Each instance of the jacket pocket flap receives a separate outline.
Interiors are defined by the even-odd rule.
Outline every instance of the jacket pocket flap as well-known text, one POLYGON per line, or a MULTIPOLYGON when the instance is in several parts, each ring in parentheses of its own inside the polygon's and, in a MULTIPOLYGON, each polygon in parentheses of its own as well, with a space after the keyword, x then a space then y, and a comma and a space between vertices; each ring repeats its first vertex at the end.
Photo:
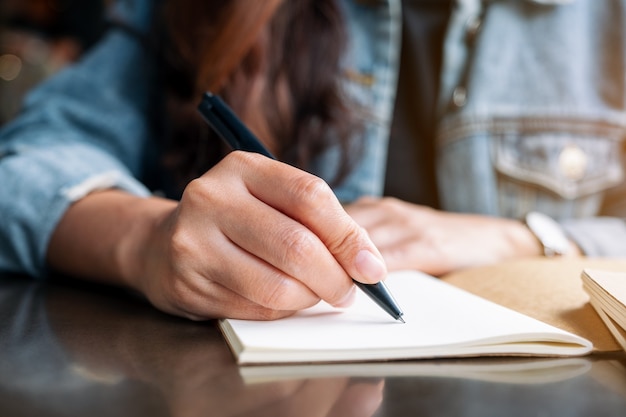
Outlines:
POLYGON ((606 190, 620 183, 623 177, 623 169, 621 163, 621 142, 610 138, 593 136, 577 136, 562 133, 516 134, 501 135, 494 142, 494 164, 499 173, 517 181, 533 184, 549 190, 567 199, 572 199, 606 190))

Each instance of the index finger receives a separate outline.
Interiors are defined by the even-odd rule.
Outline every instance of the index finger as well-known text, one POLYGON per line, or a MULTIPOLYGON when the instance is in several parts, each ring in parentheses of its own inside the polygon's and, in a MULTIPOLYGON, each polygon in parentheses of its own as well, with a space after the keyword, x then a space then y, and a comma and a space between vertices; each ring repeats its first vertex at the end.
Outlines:
POLYGON ((327 183, 320 178, 288 165, 256 154, 248 154, 246 159, 254 175, 245 176, 244 180, 251 194, 302 224, 316 235, 351 278, 364 283, 375 283, 385 278, 387 270, 381 255, 366 233, 346 212, 327 183), (271 164, 271 169, 261 169, 261 164, 271 164))

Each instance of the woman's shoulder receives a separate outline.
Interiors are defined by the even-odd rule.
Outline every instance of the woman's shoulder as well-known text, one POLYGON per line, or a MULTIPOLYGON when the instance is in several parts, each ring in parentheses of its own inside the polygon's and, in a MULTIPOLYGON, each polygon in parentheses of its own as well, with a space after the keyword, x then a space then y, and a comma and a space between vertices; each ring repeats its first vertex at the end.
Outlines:
POLYGON ((109 13, 108 20, 115 24, 119 24, 133 29, 139 32, 145 33, 151 29, 154 15, 159 6, 164 0, 116 0, 111 7, 109 13))

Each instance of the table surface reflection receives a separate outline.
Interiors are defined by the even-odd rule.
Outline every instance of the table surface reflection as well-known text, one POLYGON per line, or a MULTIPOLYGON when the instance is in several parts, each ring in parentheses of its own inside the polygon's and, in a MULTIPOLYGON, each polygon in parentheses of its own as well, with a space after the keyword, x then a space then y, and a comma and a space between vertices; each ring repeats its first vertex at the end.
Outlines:
POLYGON ((0 279, 0 416, 25 416, 185 416, 274 416, 320 417, 349 416, 623 416, 626 412, 626 359, 623 355, 562 359, 475 359, 403 362, 387 364, 355 364, 345 366, 239 369, 214 322, 195 323, 160 313, 132 294, 111 288, 57 279, 42 284, 29 278, 4 274, 0 279))

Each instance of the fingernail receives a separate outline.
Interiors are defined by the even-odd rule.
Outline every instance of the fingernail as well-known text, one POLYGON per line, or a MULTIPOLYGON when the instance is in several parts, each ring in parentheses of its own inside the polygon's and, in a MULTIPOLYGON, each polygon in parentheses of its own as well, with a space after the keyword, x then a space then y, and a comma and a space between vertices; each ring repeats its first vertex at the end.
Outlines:
POLYGON ((385 264, 376 256, 371 252, 367 250, 360 250, 357 255, 355 261, 356 268, 362 279, 373 282, 377 282, 384 279, 386 277, 387 271, 385 264))

